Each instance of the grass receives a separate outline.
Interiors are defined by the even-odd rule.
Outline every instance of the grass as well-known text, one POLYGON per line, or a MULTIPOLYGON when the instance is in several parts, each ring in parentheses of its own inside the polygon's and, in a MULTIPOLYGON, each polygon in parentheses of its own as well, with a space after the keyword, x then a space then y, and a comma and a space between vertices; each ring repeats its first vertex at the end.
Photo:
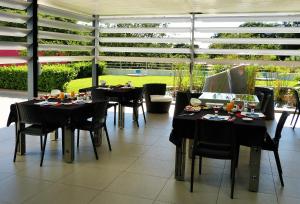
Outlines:
MULTIPOLYGON (((150 76, 136 77, 132 76, 112 75, 103 75, 99 77, 99 81, 101 80, 105 80, 108 85, 115 85, 124 84, 129 81, 131 81, 133 85, 133 86, 140 87, 147 83, 166 83, 168 87, 169 86, 173 86, 173 77, 171 76, 150 76)), ((78 92, 79 88, 91 87, 92 85, 92 79, 90 78, 84 78, 80 79, 73 80, 68 84, 67 88, 67 92, 73 91, 78 92)))
MULTIPOLYGON (((136 77, 132 76, 114 75, 103 75, 99 77, 99 81, 101 80, 105 80, 108 85, 115 85, 124 84, 129 81, 131 81, 133 85, 133 86, 140 87, 147 83, 166 83, 168 87, 169 86, 173 86, 174 84, 173 80, 174 80, 173 76, 150 76, 136 77)), ((76 93, 81 88, 89 87, 92 86, 92 79, 90 78, 84 78, 80 79, 73 80, 68 84, 67 88, 67 92, 75 91, 76 93)), ((256 81, 256 85, 259 86, 274 86, 275 81, 269 82, 271 81, 256 81)), ((293 87, 297 85, 297 81, 283 81, 282 86, 286 86, 293 87)))

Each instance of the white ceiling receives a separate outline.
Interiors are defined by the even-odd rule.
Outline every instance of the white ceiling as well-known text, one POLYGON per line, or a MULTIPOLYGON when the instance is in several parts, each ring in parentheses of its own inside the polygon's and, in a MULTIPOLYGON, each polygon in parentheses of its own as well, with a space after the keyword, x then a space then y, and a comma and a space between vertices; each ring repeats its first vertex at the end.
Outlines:
POLYGON ((199 12, 207 14, 230 13, 247 13, 284 12, 300 12, 300 0, 38 0, 39 3, 50 6, 64 9, 87 14, 96 14, 104 16, 129 15, 170 15, 187 14, 191 12, 199 12))

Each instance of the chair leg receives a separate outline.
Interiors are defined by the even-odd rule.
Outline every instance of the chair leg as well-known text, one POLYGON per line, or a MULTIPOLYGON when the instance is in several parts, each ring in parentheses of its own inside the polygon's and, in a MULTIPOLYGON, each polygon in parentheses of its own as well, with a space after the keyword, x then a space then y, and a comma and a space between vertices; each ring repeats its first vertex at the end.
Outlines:
POLYGON ((193 192, 193 188, 194 176, 194 168, 195 160, 195 156, 193 153, 192 158, 191 173, 191 179, 190 183, 191 181, 190 186, 190 192, 193 192))
POLYGON ((236 157, 235 166, 237 169, 238 166, 239 158, 240 146, 238 146, 237 148, 236 157))
POLYGON ((139 126, 138 117, 137 112, 139 112, 135 109, 137 108, 133 108, 133 112, 137 126, 138 128, 139 126))
POLYGON ((94 140, 94 137, 92 131, 90 131, 90 135, 93 147, 94 152, 95 154, 96 160, 98 160, 98 156, 97 151, 94 140))
POLYGON ((281 164, 279 156, 278 151, 273 151, 276 162, 277 167, 280 180, 282 188, 283 186, 284 188, 284 184, 282 175, 282 171, 281 164))
POLYGON ((145 124, 146 124, 146 120, 144 108, 142 103, 141 108, 142 106, 142 111, 144 119, 145 124))
POLYGON ((115 104, 114 109, 114 125, 116 125, 116 108, 117 108, 115 104))
POLYGON ((77 148, 79 148, 79 141, 80 129, 77 129, 77 148))
POLYGON ((42 152, 43 146, 43 139, 41 135, 40 138, 40 146, 42 152))
POLYGON ((41 167, 43 164, 45 150, 47 139, 47 134, 45 134, 44 138, 44 142, 42 152, 40 164, 41 167))
POLYGON ((300 110, 296 118, 293 128, 294 129, 297 123, 300 113, 300 110))
POLYGON ((20 137, 20 132, 18 132, 16 138, 15 148, 13 161, 14 163, 16 159, 16 155, 19 143, 20 137))
POLYGON ((105 123, 104 125, 104 129, 106 136, 109 148, 110 152, 112 150, 111 147, 111 145, 109 137, 107 127, 105 123))
POLYGON ((203 174, 202 173, 202 157, 200 155, 199 160, 199 175, 203 174))
POLYGON ((233 199, 234 190, 235 180, 235 170, 236 162, 234 158, 232 161, 231 159, 231 175, 232 173, 231 178, 231 199, 233 199))
POLYGON ((62 132, 62 151, 64 156, 64 145, 65 147, 64 143, 65 145, 64 140, 65 136, 64 132, 64 128, 63 127, 61 128, 62 132))
POLYGON ((294 112, 293 115, 290 125, 292 125, 293 121, 297 111, 297 107, 296 107, 294 112))

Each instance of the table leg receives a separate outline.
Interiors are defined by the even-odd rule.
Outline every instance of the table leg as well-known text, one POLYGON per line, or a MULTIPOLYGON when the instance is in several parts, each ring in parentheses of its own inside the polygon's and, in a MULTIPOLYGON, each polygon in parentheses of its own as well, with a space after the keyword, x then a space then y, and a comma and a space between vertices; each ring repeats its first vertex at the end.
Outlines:
POLYGON ((64 161, 68 163, 72 163, 74 159, 74 130, 70 129, 72 128, 68 126, 65 126, 64 129, 64 161))
POLYGON ((120 104, 119 103, 118 110, 118 124, 119 128, 124 128, 124 107, 120 104))
POLYGON ((96 146, 101 146, 102 144, 102 138, 103 132, 103 128, 101 128, 99 129, 94 132, 94 141, 96 146))
POLYGON ((192 156, 193 146, 194 140, 192 139, 187 140, 189 141, 188 152, 188 156, 191 160, 192 156))
POLYGON ((260 169, 261 151, 261 147, 251 147, 250 154, 250 170, 249 187, 249 191, 257 192, 258 191, 259 181, 260 169))
MULTIPOLYGON (((24 134, 21 134, 20 140, 19 143, 17 150, 17 153, 21 155, 24 155, 26 152, 26 138, 24 134)), ((16 134, 15 134, 17 137, 17 133, 20 129, 25 127, 25 124, 23 123, 16 122, 15 124, 15 128, 16 134)))
POLYGON ((176 150, 175 167, 175 179, 178 180, 183 181, 184 179, 185 172, 185 168, 186 150, 186 139, 183 139, 181 146, 176 146, 176 150))

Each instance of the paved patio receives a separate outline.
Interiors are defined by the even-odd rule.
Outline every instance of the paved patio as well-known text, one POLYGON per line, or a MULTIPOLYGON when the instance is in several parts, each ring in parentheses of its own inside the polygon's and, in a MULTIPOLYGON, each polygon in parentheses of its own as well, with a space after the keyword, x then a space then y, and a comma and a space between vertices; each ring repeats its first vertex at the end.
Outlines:
MULTIPOLYGON (((74 204, 97 203, 112 204, 116 203, 145 204, 151 203, 160 204, 175 203, 179 204, 206 203, 265 203, 282 203, 295 204, 300 202, 300 123, 294 131, 289 126, 290 118, 286 124, 280 146, 280 153, 284 176, 285 187, 281 188, 273 155, 264 151, 262 155, 260 184, 258 193, 248 192, 248 171, 249 149, 243 147, 240 156, 240 161, 237 173, 234 200, 230 200, 229 162, 204 159, 203 172, 202 176, 196 175, 193 194, 189 192, 190 164, 188 160, 185 182, 174 180, 174 168, 175 146, 168 141, 172 120, 173 108, 169 114, 147 114, 147 124, 145 125, 140 117, 140 129, 133 123, 130 111, 126 112, 125 129, 119 129, 113 125, 113 114, 110 110, 108 120, 108 129, 112 144, 112 152, 109 152, 106 141, 98 149, 100 159, 96 162, 89 137, 84 131, 81 137, 80 146, 75 153, 75 160, 73 164, 64 163, 62 158, 61 137, 56 141, 48 140, 43 167, 39 167, 40 152, 39 137, 27 136, 27 156, 18 156, 16 163, 12 163, 14 143, 14 127, 5 127, 9 106, 12 102, 23 100, 18 92, 8 95, 1 91, 0 97, 1 115, 0 144, 0 203, 70 203, 74 204)), ((268 122, 269 132, 274 133, 276 122, 268 122)), ((275 115, 277 120, 279 115, 275 115)))

